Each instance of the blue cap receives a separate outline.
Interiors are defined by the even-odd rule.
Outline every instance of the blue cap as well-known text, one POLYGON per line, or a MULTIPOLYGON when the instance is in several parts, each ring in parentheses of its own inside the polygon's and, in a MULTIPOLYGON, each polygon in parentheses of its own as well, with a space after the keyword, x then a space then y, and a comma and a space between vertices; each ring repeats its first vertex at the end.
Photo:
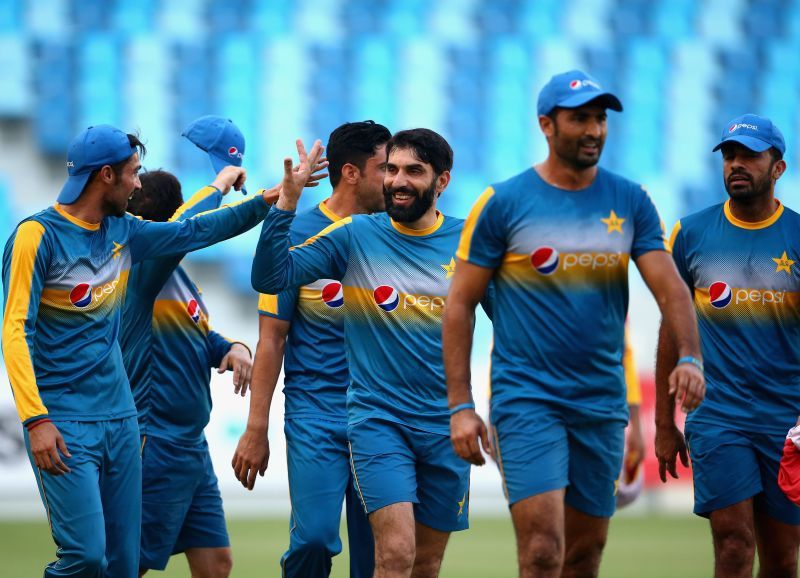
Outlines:
POLYGON ((542 89, 539 94, 537 108, 538 115, 548 115, 555 107, 570 108, 577 108, 597 99, 599 104, 620 113, 623 109, 620 100, 612 93, 604 91, 597 80, 580 70, 572 70, 553 76, 550 80, 542 89))
POLYGON ((240 168, 245 150, 245 139, 238 127, 229 119, 213 115, 205 115, 191 122, 181 135, 186 138, 208 154, 213 168, 217 174, 226 166, 232 165, 240 168))
POLYGON ((72 140, 68 148, 67 161, 68 178, 61 190, 57 200, 61 204, 72 204, 78 199, 86 185, 92 172, 106 165, 112 165, 130 158, 135 151, 132 147, 126 133, 110 125, 104 125, 89 126, 72 140))
POLYGON ((725 142, 734 141, 755 152, 763 152, 774 146, 783 155, 785 151, 785 143, 782 133, 768 118, 752 114, 744 114, 727 123, 723 130, 720 142, 714 147, 713 151, 719 150, 725 142))

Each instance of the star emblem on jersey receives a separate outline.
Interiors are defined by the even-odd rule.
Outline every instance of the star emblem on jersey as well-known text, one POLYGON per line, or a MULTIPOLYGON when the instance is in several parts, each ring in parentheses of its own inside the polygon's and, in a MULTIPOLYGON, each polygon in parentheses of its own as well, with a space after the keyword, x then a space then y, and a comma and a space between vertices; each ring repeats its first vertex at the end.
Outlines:
POLYGON ((444 270, 446 274, 446 279, 450 279, 454 275, 455 269, 455 262, 453 256, 448 264, 440 265, 444 270))
POLYGON ((456 515, 461 516, 463 513, 463 508, 466 501, 466 493, 465 493, 461 500, 457 502, 459 508, 458 510, 458 514, 456 515))
POLYGON ((608 218, 603 218, 599 219, 607 226, 607 233, 618 232, 621 234, 623 233, 622 226, 626 219, 624 218, 620 218, 616 215, 615 211, 611 210, 608 218))
POLYGON ((791 267, 794 265, 795 261, 788 258, 786 250, 785 252, 784 250, 780 258, 771 258, 777 264, 775 272, 779 272, 784 271, 788 274, 792 274, 791 267))
POLYGON ((114 247, 112 251, 112 257, 114 261, 120 257, 120 251, 124 248, 125 244, 121 244, 112 241, 114 247))

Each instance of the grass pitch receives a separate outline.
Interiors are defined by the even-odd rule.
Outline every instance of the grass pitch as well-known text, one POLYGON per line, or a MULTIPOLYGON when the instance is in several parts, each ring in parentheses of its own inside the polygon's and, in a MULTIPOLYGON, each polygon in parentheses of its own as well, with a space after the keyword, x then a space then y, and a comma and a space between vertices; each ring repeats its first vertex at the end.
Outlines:
MULTIPOLYGON (((609 540, 601 568, 601 576, 608 578, 703 578, 711 575, 713 562, 710 534, 707 522, 695 517, 618 517, 612 520, 609 540)), ((515 540, 509 518, 473 517, 469 531, 454 534, 448 547, 441 574, 441 578, 513 578, 516 574, 515 540)), ((280 577, 279 560, 288 543, 288 524, 286 520, 272 518, 268 519, 236 519, 228 521, 234 553, 233 578, 280 577)), ((54 558, 55 548, 45 521, 12 522, 3 520, 0 524, 0 557, 3 576, 18 577, 41 576, 45 564, 54 558)), ((172 557, 166 572, 147 573, 155 577, 189 577, 188 567, 182 555, 172 557)), ((348 577, 347 544, 343 553, 334 559, 332 578, 348 577)))

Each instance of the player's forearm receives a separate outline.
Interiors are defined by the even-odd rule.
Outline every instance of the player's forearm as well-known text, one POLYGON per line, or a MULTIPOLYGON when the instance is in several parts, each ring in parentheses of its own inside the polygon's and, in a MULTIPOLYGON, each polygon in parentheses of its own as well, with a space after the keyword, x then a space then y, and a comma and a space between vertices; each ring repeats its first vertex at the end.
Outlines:
POLYGON ((177 209, 170 219, 170 221, 182 221, 193 217, 202 212, 218 209, 221 203, 222 195, 219 189, 213 186, 205 186, 194 193, 190 198, 177 209))
POLYGON ((656 395, 655 418, 657 427, 672 427, 675 423, 675 400, 669 393, 669 376, 677 362, 678 356, 673 339, 663 321, 660 327, 656 360, 655 375, 656 395))
POLYGON ((698 359, 702 359, 696 316, 689 291, 685 284, 678 279, 669 289, 663 299, 658 299, 662 315, 677 355, 676 359, 688 356, 698 359))
POLYGON ((264 221, 252 266, 251 275, 251 284, 256 291, 269 294, 277 294, 287 287, 288 283, 289 251, 290 246, 289 229, 296 213, 277 209, 273 209, 264 221))
POLYGON ((247 424, 247 429, 258 431, 268 431, 269 415, 274 394, 280 374, 284 352, 285 340, 267 340, 261 339, 258 344, 253 365, 253 371, 250 389, 250 406, 247 424))
POLYGON ((447 384, 448 406, 452 407, 472 401, 470 361, 473 333, 475 310, 475 306, 466 303, 452 302, 449 299, 444 313, 442 330, 443 356, 447 384))

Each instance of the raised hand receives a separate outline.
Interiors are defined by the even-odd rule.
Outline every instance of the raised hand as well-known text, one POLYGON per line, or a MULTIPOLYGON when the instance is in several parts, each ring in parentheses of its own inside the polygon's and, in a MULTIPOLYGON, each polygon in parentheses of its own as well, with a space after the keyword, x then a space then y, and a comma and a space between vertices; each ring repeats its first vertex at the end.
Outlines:
POLYGON ((246 170, 243 168, 230 165, 223 168, 217 175, 215 179, 212 183, 212 186, 216 187, 224 195, 228 193, 232 187, 237 191, 241 189, 245 182, 246 178, 246 170))
POLYGON ((311 151, 307 153, 302 140, 298 139, 296 143, 299 161, 295 166, 291 158, 284 159, 284 175, 281 185, 280 197, 275 206, 282 210, 294 211, 303 189, 309 182, 314 172, 327 165, 322 160, 323 147, 320 140, 315 141, 311 151))

